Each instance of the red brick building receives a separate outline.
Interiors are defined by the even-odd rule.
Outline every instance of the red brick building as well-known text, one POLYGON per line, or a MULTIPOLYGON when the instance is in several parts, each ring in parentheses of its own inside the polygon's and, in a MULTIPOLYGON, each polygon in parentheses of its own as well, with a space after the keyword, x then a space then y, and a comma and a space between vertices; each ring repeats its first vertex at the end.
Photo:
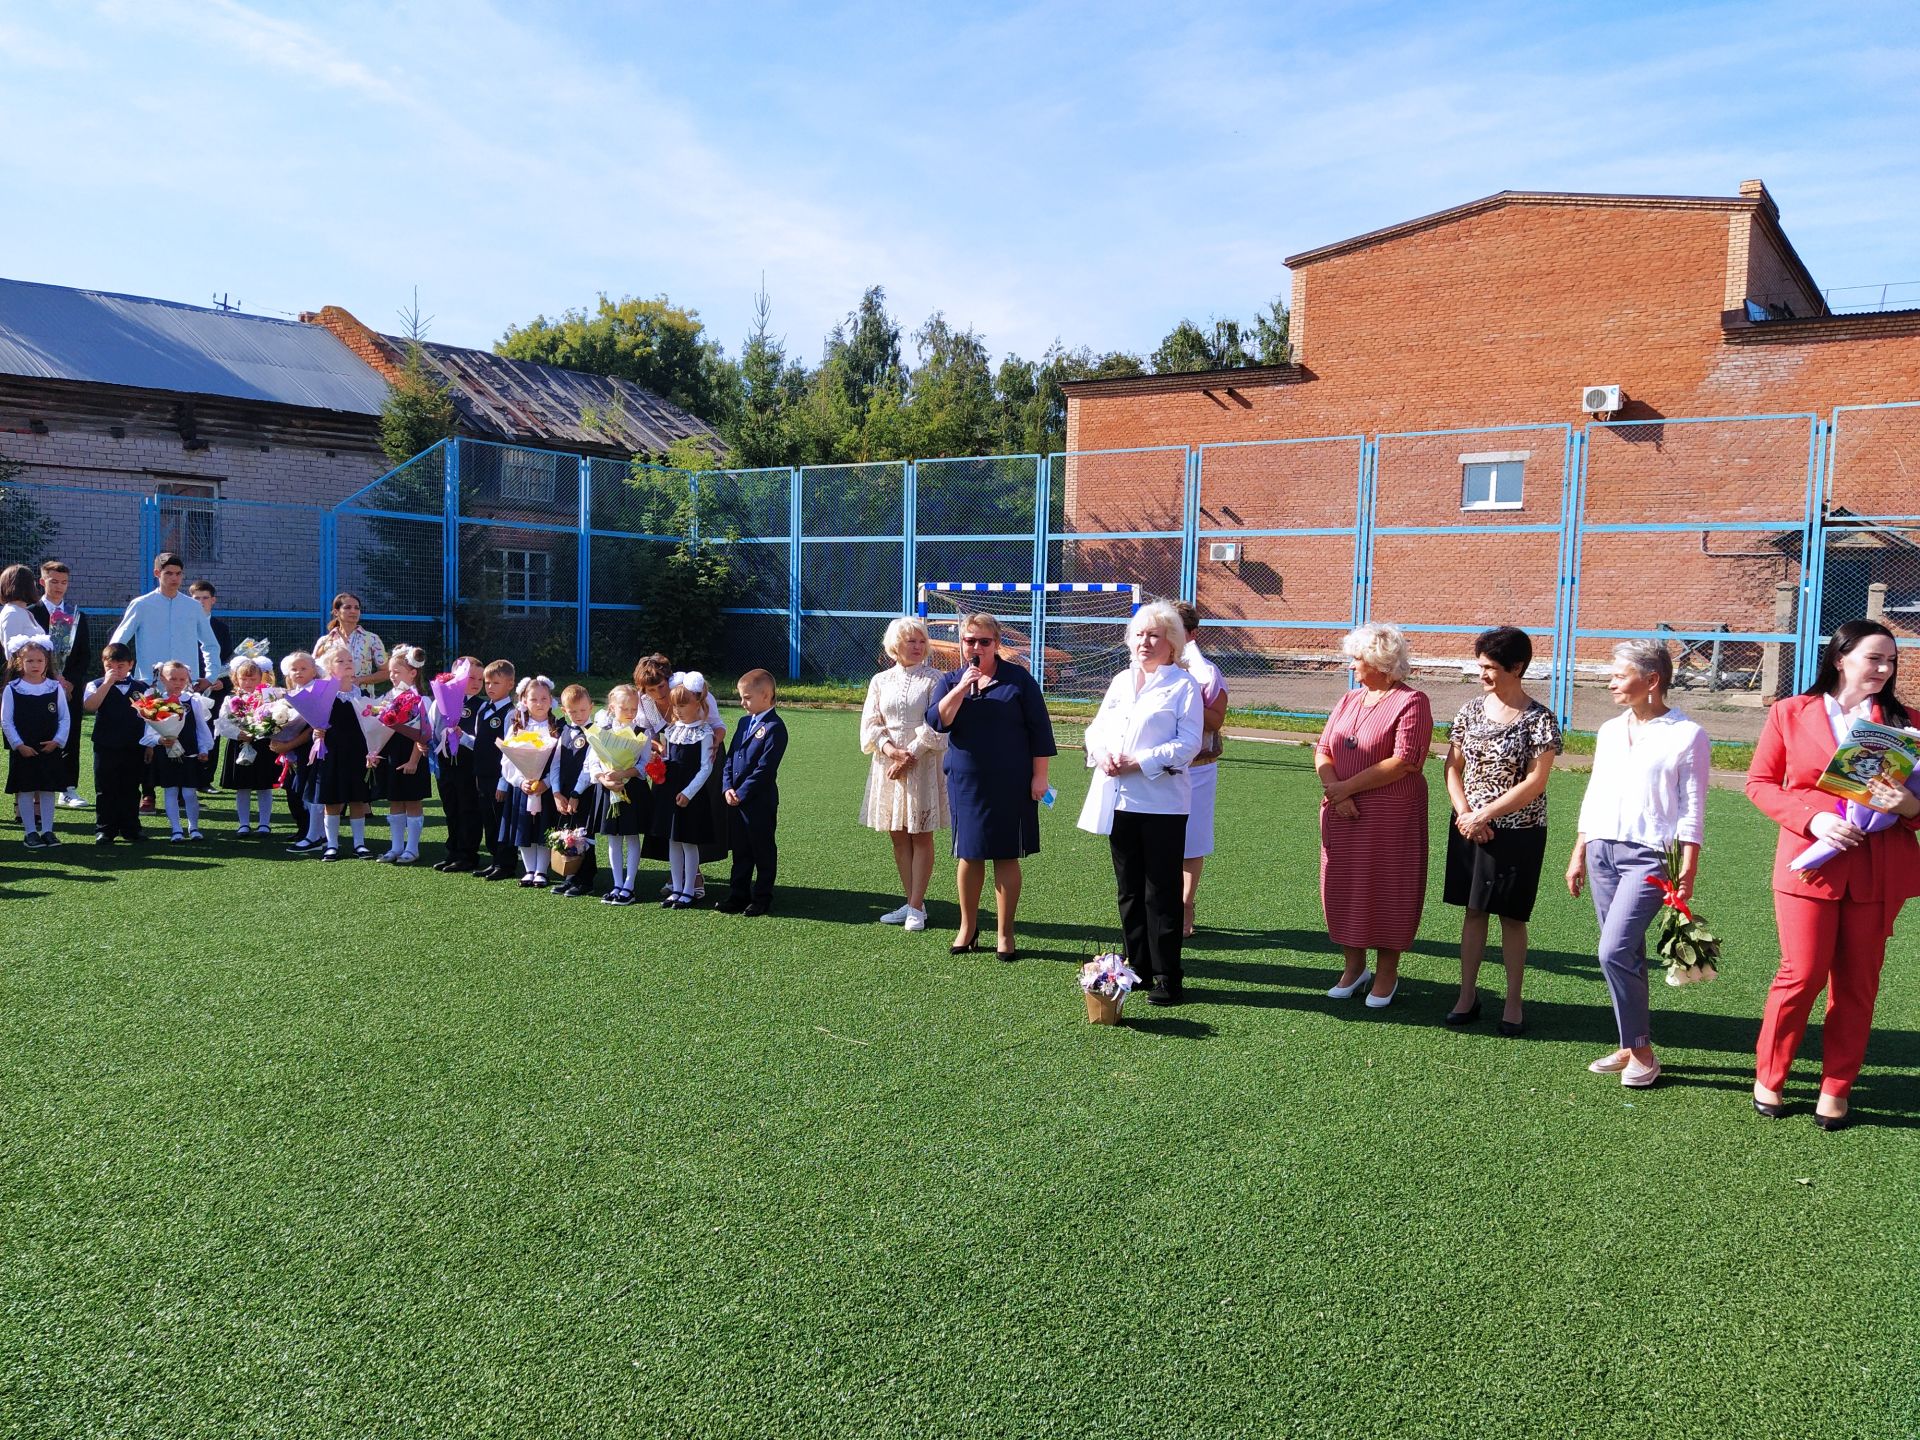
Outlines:
MULTIPOLYGON (((1292 256, 1292 365, 1083 382, 1068 386, 1068 452, 1230 444, 1200 453, 1199 530, 1206 533, 1354 527, 1362 440, 1380 436, 1373 462, 1371 616, 1437 625, 1553 624, 1576 524, 1796 523, 1806 516, 1809 477, 1828 444, 1805 415, 1831 419, 1835 407, 1920 400, 1920 311, 1834 315, 1781 227, 1778 207, 1759 180, 1724 198, 1506 192, 1292 256), (1596 418, 1633 424, 1587 430, 1586 390, 1620 386, 1621 408, 1596 418), (1435 530, 1466 525, 1515 529, 1512 535, 1446 535, 1435 530), (1691 417, 1802 416, 1680 425, 1691 417), (1485 434, 1407 434, 1512 426, 1485 434), (1566 487, 1584 472, 1583 507, 1566 487)), ((1801 533, 1772 528, 1651 535, 1586 531, 1579 541, 1581 630, 1726 624, 1735 632, 1784 630, 1779 599, 1801 580, 1801 533)), ((1346 619, 1353 609, 1355 549, 1351 536, 1244 536, 1231 562, 1212 562, 1203 543, 1195 569, 1197 599, 1210 616, 1302 625, 1346 619)), ((1920 514, 1920 410, 1846 414, 1833 439, 1833 514, 1920 514)), ((1069 458, 1062 489, 1068 529, 1165 529, 1175 499, 1157 456, 1069 458)), ((1920 603, 1920 582, 1901 538, 1882 533, 1848 547, 1871 561, 1833 577, 1857 614, 1868 578, 1889 579, 1920 603)), ((1284 649, 1285 631, 1247 631, 1221 643, 1284 649)), ((1296 649, 1325 647, 1332 634, 1295 630, 1296 649)))

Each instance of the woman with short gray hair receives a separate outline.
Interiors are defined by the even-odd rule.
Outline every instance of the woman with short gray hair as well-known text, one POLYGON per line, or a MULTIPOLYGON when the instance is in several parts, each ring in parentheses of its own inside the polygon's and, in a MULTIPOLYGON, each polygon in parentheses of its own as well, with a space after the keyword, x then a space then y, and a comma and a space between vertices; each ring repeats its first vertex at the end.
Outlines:
POLYGON ((1433 725, 1429 697, 1404 683, 1411 668, 1411 649, 1395 625, 1368 623, 1348 633, 1341 642, 1355 683, 1337 703, 1315 748, 1315 766, 1324 790, 1320 810, 1322 903, 1329 935, 1344 957, 1341 979, 1327 994, 1343 1000, 1368 987, 1367 1006, 1380 1009, 1390 1003, 1397 988, 1399 956, 1414 943, 1426 891, 1428 850, 1428 791, 1422 768, 1431 745, 1433 725), (1377 954, 1377 966, 1368 968, 1369 950, 1377 954))
POLYGON ((1615 704, 1626 712, 1601 725, 1565 880, 1575 898, 1589 882, 1600 927, 1599 962, 1608 985, 1618 1028, 1618 1047, 1587 1066, 1596 1074, 1617 1074, 1626 1088, 1646 1088, 1657 1080, 1661 1067, 1650 1040, 1646 931, 1661 909, 1664 893, 1653 881, 1667 876, 1666 852, 1677 843, 1680 852, 1679 873, 1670 878, 1682 902, 1691 896, 1702 841, 1711 749, 1705 730, 1666 703, 1673 665, 1665 644, 1627 640, 1615 647, 1608 687, 1615 704))

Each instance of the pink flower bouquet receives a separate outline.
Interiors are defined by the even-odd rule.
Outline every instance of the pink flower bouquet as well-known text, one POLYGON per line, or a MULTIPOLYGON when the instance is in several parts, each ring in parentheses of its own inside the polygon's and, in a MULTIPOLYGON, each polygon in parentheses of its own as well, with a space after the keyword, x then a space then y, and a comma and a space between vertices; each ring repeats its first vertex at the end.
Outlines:
POLYGON ((434 709, 438 719, 438 744, 442 754, 451 756, 459 737, 461 716, 465 703, 472 670, 471 662, 462 660, 450 671, 435 675, 430 683, 434 709))
POLYGON ((368 766, 376 763, 386 742, 392 737, 395 730, 383 720, 383 712, 387 709, 385 700, 368 697, 355 702, 354 709, 366 746, 368 766))

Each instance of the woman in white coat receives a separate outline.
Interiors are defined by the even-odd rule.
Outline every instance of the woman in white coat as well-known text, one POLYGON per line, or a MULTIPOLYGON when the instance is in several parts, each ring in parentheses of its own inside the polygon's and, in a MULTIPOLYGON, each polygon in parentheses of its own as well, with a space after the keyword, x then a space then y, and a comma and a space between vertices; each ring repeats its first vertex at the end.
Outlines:
POLYGON ((1144 604, 1129 623, 1127 635, 1132 664, 1113 680, 1085 739, 1088 764, 1096 773, 1078 825, 1084 830, 1109 836, 1128 964, 1151 985, 1147 999, 1153 1005, 1174 1005, 1182 999, 1183 862, 1191 797, 1190 766, 1203 740, 1203 704, 1199 687, 1177 661, 1188 638, 1178 612, 1164 600, 1144 604))

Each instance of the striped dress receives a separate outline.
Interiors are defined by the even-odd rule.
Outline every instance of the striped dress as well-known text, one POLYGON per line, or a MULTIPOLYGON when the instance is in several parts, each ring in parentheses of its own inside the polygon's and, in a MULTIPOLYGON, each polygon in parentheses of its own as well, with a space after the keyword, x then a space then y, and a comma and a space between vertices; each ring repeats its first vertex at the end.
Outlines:
POLYGON ((1370 692, 1363 688, 1350 689, 1337 704, 1316 747, 1316 761, 1331 760, 1337 779, 1345 780, 1395 754, 1412 763, 1414 770, 1391 784, 1353 797, 1360 816, 1347 819, 1321 804, 1321 895, 1329 935, 1336 946, 1401 951, 1411 948, 1420 921, 1427 882, 1428 838, 1428 787, 1422 769, 1431 744, 1432 718, 1428 696, 1399 682, 1371 708, 1363 703, 1370 692))

